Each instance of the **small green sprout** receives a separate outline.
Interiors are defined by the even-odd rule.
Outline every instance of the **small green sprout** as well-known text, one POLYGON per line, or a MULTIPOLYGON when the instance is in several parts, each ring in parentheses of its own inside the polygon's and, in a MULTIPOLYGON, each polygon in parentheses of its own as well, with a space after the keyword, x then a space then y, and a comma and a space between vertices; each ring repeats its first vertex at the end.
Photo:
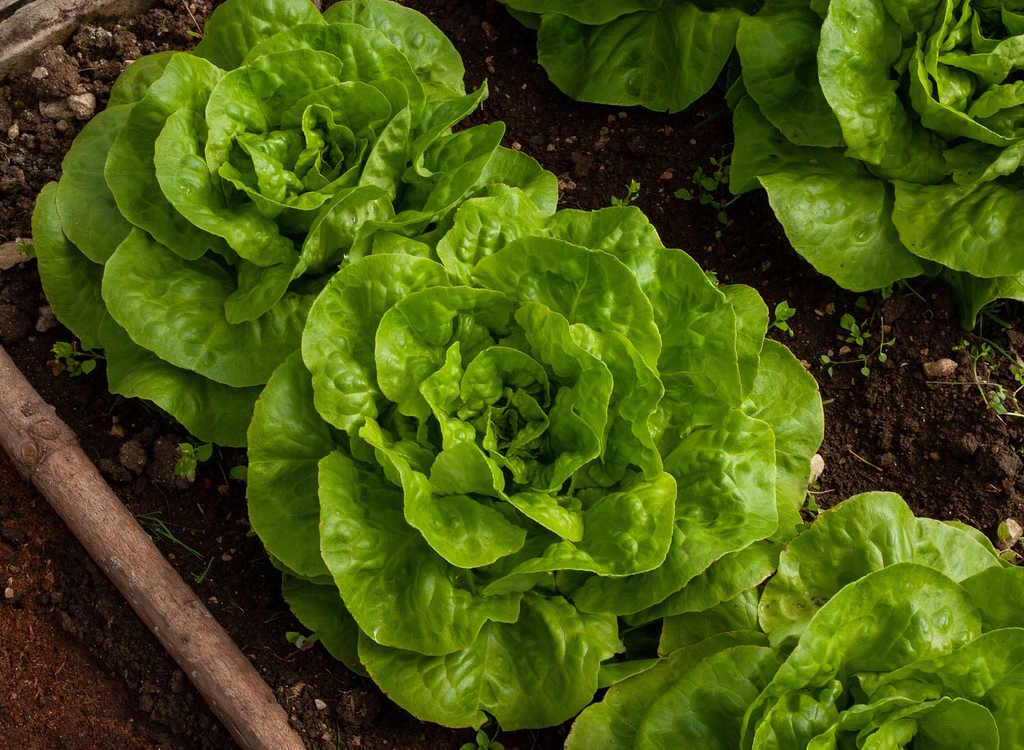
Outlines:
POLYGON ((301 651, 306 651, 312 648, 319 640, 319 634, 313 633, 307 636, 295 631, 286 631, 285 636, 286 640, 296 648, 301 651))
POLYGON ((504 750, 504 745, 495 739, 489 738, 482 729, 477 731, 473 742, 464 743, 459 750, 504 750))
POLYGON ((857 345, 862 347, 871 336, 870 332, 862 329, 861 325, 857 322, 853 315, 846 313, 840 318, 840 326, 850 334, 843 339, 848 343, 857 345))
POLYGON ((640 185, 635 179, 631 179, 626 189, 626 194, 624 198, 620 198, 613 196, 610 201, 612 206, 619 207, 629 206, 634 203, 640 192, 640 185))
POLYGON ((175 476, 193 481, 199 464, 209 460, 212 456, 213 444, 207 443, 197 445, 183 440, 178 446, 178 457, 174 469, 175 476))
POLYGON ((56 365, 54 373, 67 372, 70 377, 77 377, 89 374, 95 370, 97 362, 103 356, 92 350, 79 351, 77 342, 57 341, 51 349, 56 365))
POLYGON ((774 310, 774 318, 771 325, 778 330, 787 333, 792 338, 795 336, 794 332, 787 321, 791 320, 796 314, 796 309, 790 306, 786 299, 777 304, 774 310))
MULTIPOLYGON (((717 194, 729 184, 729 155, 720 158, 710 157, 711 170, 707 171, 702 167, 698 167, 694 172, 691 178, 692 189, 683 187, 676 190, 673 195, 679 199, 686 201, 697 199, 700 205, 710 206, 716 210, 716 217, 720 224, 728 225, 729 221, 726 210, 736 198, 726 201, 719 198, 717 194)), ((715 237, 722 236, 719 230, 715 237)))

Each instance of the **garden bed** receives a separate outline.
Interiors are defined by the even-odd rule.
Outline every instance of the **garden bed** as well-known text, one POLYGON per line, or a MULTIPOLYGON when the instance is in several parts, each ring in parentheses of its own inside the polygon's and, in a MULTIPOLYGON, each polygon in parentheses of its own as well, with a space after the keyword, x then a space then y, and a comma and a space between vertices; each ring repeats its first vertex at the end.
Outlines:
MULTIPOLYGON (((681 188, 700 194, 691 177, 698 168, 709 174, 730 149, 731 127, 721 91, 714 91, 683 114, 671 116, 574 103, 554 89, 535 62, 533 34, 513 21, 495 0, 427 0, 407 3, 426 13, 453 41, 466 61, 468 84, 489 80, 491 96, 471 122, 503 120, 508 124, 505 145, 526 151, 559 176, 564 207, 598 208, 637 183, 636 203, 649 215, 667 245, 683 248, 723 281, 752 284, 772 307, 784 301, 797 312, 788 322, 796 337, 774 331, 813 370, 826 401, 825 471, 814 492, 822 506, 871 488, 900 492, 918 514, 967 522, 993 534, 1001 519, 1021 516, 1021 423, 992 409, 993 388, 974 381, 1002 382, 1009 393, 1017 387, 1002 354, 975 370, 970 356, 985 343, 958 330, 945 289, 918 280, 887 297, 850 295, 816 273, 790 249, 761 192, 744 196, 724 209, 673 195, 681 188), (839 323, 848 312, 870 337, 860 346, 839 323), (955 371, 926 375, 924 365, 946 357, 959 363, 955 371), (884 364, 876 354, 882 337, 888 344, 884 364), (823 366, 822 356, 849 363, 823 366)), ((284 635, 301 629, 278 594, 278 579, 246 521, 244 485, 228 478, 229 469, 243 461, 242 451, 223 450, 199 468, 194 484, 173 477, 174 455, 185 433, 153 408, 106 394, 102 367, 75 379, 53 367, 51 348, 71 335, 40 312, 45 303, 32 262, 0 272, 0 340, 42 396, 55 406, 131 511, 141 517, 161 548, 268 681, 310 747, 455 748, 470 735, 417 722, 387 701, 369 681, 351 675, 318 647, 298 651, 284 635)), ((231 741, 162 649, 40 498, 0 459, 0 743, 14 747, 223 748, 231 741)), ((100 110, 124 61, 153 51, 191 46, 211 6, 167 1, 138 18, 103 27, 86 27, 62 47, 45 52, 36 71, 0 84, 0 243, 27 236, 33 200, 44 183, 58 176, 60 160, 87 116, 89 93, 100 110), (58 109, 70 94, 87 103, 81 111, 58 109)), ((563 730, 503 735, 506 747, 561 747, 563 730)), ((988 320, 982 333, 1008 353, 1018 344, 1016 332, 988 320)), ((705 189, 727 202, 726 190, 712 180, 705 189)), ((1016 308, 1000 311, 1007 323, 1016 321, 1016 308)))

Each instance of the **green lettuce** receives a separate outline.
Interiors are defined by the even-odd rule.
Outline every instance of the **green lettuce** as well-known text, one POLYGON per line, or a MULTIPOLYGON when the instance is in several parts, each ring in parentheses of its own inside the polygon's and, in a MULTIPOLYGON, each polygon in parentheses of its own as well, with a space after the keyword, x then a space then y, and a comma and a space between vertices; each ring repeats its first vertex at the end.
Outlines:
POLYGON ((738 193, 762 187, 794 248, 818 270, 846 288, 857 291, 883 288, 898 280, 925 274, 946 278, 958 296, 963 323, 970 327, 982 306, 997 298, 1024 299, 1024 253, 1021 248, 1021 158, 1024 153, 1024 86, 1016 78, 1024 60, 1024 26, 1016 6, 980 0, 935 0, 919 3, 848 0, 813 1, 769 0, 758 14, 740 18, 736 43, 742 66, 742 84, 736 88, 731 188, 738 193))
POLYGON ((154 401, 203 441, 242 446, 255 399, 275 368, 299 346, 305 319, 314 298, 343 261, 385 247, 429 256, 455 209, 466 197, 488 194, 491 185, 502 180, 527 189, 540 204, 554 207, 556 180, 524 155, 501 147, 502 123, 450 131, 486 97, 486 88, 466 94, 462 61, 448 39, 421 14, 386 0, 344 0, 322 15, 308 0, 229 0, 211 15, 203 39, 191 53, 159 53, 132 63, 113 86, 109 106, 83 129, 64 160, 61 182, 43 189, 33 221, 42 285, 58 318, 88 346, 105 349, 110 390, 154 401))
POLYGON ((518 19, 538 31, 538 59, 555 85, 574 99, 605 104, 638 105, 657 111, 680 112, 712 88, 733 51, 739 20, 761 4, 755 0, 742 0, 723 2, 690 2, 686 0, 501 0, 518 19))
POLYGON ((608 679, 601 667, 624 649, 625 619, 757 584, 774 569, 782 543, 796 533, 812 456, 822 440, 822 405, 813 379, 786 348, 766 339, 766 305, 750 287, 717 287, 687 254, 664 247, 646 217, 633 207, 554 212, 517 187, 497 186, 491 195, 467 199, 436 246, 437 259, 381 251, 347 262, 320 293, 309 312, 299 352, 278 367, 258 400, 249 433, 248 499, 251 523, 285 577, 285 595, 299 618, 318 633, 331 653, 354 670, 367 672, 393 700, 419 718, 451 726, 480 726, 490 713, 506 729, 555 725, 573 717, 608 679), (770 567, 752 582, 748 561, 765 559, 770 567))
POLYGON ((777 573, 765 583, 706 609, 664 619, 658 660, 612 686, 601 702, 585 710, 576 721, 567 742, 567 750, 595 747, 646 750, 686 747, 773 750, 838 750, 842 748, 1018 748, 1024 743, 1024 570, 1005 565, 987 540, 968 527, 915 517, 900 497, 889 493, 869 493, 851 498, 823 514, 782 551, 777 573))

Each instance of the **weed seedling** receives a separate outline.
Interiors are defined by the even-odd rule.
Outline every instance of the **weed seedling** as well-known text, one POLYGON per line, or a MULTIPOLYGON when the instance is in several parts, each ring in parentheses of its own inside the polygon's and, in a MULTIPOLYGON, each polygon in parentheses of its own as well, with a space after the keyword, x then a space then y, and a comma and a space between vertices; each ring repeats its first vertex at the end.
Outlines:
POLYGON ((285 636, 286 640, 290 643, 297 649, 301 651, 306 651, 312 648, 319 640, 318 634, 314 633, 307 636, 295 631, 286 631, 285 636))
POLYGON ((790 306, 786 299, 777 304, 774 310, 774 318, 771 326, 782 332, 788 333, 789 337, 793 338, 795 334, 791 327, 787 322, 794 317, 796 313, 796 309, 790 306))
POLYGON ((213 448, 212 444, 206 443, 197 445, 183 440, 178 446, 178 457, 173 471, 177 477, 186 479, 190 481, 194 481, 198 464, 209 460, 212 456, 213 448))
MULTIPOLYGON (((692 189, 683 187, 675 191, 674 196, 679 199, 689 201, 697 199, 700 205, 711 206, 716 212, 716 217, 720 224, 728 225, 729 221, 726 210, 738 197, 727 200, 720 199, 718 195, 729 183, 729 155, 720 158, 710 157, 711 168, 706 172, 703 167, 698 167, 694 172, 691 178, 692 189)), ((721 236, 719 231, 715 236, 721 236)))
POLYGON ((623 207, 632 205, 640 194, 640 185, 635 179, 631 179, 626 189, 626 193, 625 197, 621 198, 614 196, 610 199, 611 206, 618 207, 623 207))
POLYGON ((473 742, 464 743, 459 750, 504 750, 504 745, 493 738, 489 738, 487 734, 482 729, 477 731, 473 742))
POLYGON ((92 350, 79 351, 77 342, 58 341, 53 346, 51 351, 54 357, 54 375, 66 371, 70 377, 77 377, 89 374, 94 371, 98 360, 103 356, 92 350))
POLYGON ((956 352, 966 352, 971 360, 971 375, 972 381, 987 407, 1001 419, 1005 417, 1024 417, 1017 397, 1024 388, 1024 363, 994 342, 978 335, 975 341, 962 340, 952 348, 956 352), (1002 384, 983 377, 978 367, 983 364, 990 373, 998 367, 998 356, 1008 361, 1011 375, 1020 386, 1011 392, 1002 384))
MULTIPOLYGON (((859 365, 859 373, 865 377, 869 377, 871 373, 871 364, 873 360, 883 365, 889 360, 886 349, 895 343, 895 338, 886 339, 886 328, 883 316, 879 315, 879 332, 876 347, 870 348, 873 336, 869 329, 875 316, 870 317, 858 322, 854 315, 845 312, 840 319, 839 325, 843 332, 838 338, 846 344, 857 349, 849 359, 833 360, 829 354, 820 354, 819 362, 828 375, 832 378, 836 366, 849 365, 859 365)), ((859 309, 868 309, 868 302, 861 296, 854 305, 859 309)))

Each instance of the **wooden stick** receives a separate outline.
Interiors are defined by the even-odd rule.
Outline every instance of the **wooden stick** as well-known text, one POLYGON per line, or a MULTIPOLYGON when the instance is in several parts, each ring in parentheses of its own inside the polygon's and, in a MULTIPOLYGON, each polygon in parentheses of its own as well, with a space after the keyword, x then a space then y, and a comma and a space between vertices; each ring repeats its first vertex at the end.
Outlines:
POLYGON ((39 396, 0 345, 0 443, 21 473, 42 493, 99 566, 193 682, 214 713, 244 750, 304 750, 303 743, 289 725, 286 714, 265 682, 202 603, 177 574, 108 485, 80 447, 73 432, 39 396))
POLYGON ((8 73, 28 65, 35 55, 47 47, 62 42, 74 32, 83 21, 95 18, 121 18, 143 11, 154 0, 0 0, 0 79, 8 73))

